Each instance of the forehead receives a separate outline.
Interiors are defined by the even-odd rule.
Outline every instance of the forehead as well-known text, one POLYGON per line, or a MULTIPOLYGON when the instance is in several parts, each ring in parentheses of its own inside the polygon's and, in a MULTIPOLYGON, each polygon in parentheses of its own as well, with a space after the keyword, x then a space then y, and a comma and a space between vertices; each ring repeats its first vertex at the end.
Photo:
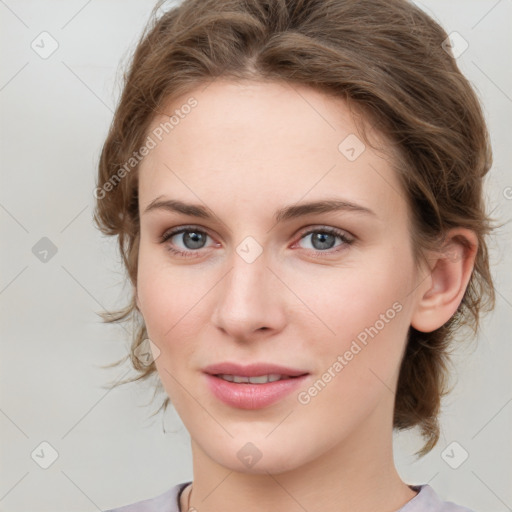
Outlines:
MULTIPOLYGON (((188 93, 167 102, 163 109, 165 115, 155 116, 148 132, 156 144, 140 165, 140 198, 146 205, 160 193, 195 200, 206 194, 224 200, 231 195, 233 200, 251 201, 256 209, 265 203, 258 203, 257 197, 289 203, 305 197, 312 200, 338 192, 344 197, 383 210, 396 209, 403 195, 389 160, 365 143, 346 101, 305 86, 278 82, 252 81, 236 82, 217 80, 212 83, 199 86, 188 93)), ((366 124, 371 142, 385 148, 385 138, 366 124)))
MULTIPOLYGON (((256 144, 263 141, 269 142, 274 150, 281 144, 283 149, 288 149, 298 146, 303 148, 303 143, 309 139, 308 149, 319 149, 318 136, 324 137, 323 149, 337 145, 337 139, 344 134, 358 133, 352 116, 344 99, 328 95, 310 87, 285 82, 269 81, 252 81, 246 80, 237 82, 218 79, 212 83, 198 86, 187 93, 165 102, 162 115, 155 116, 151 128, 156 129, 172 117, 175 124, 170 130, 163 130, 162 136, 172 144, 172 139, 184 149, 191 149, 194 139, 204 143, 213 142, 217 145, 223 142, 228 147, 242 141, 246 150, 251 149, 251 139, 256 144), (195 137, 191 138, 188 128, 193 128, 195 137), (192 109, 188 106, 192 101, 196 104, 192 109)), ((380 134, 373 133, 374 137, 380 134)))

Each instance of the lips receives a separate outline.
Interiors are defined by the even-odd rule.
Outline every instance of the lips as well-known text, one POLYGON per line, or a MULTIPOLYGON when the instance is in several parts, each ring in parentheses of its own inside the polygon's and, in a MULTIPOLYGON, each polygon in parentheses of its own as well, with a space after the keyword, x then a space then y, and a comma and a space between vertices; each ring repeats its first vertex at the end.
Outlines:
POLYGON ((203 369, 206 384, 214 396, 228 406, 240 409, 259 409, 270 406, 280 401, 303 385, 309 373, 303 370, 270 363, 253 363, 249 365, 242 365, 235 363, 225 362, 208 366, 203 369), (259 383, 247 382, 248 378, 259 383), (266 375, 268 378, 255 379, 266 375))
POLYGON ((243 377, 256 377, 265 375, 276 374, 286 377, 297 377, 308 374, 308 372, 304 370, 268 363, 254 363, 247 365, 242 365, 230 362, 224 362, 216 364, 210 365, 203 369, 204 372, 211 375, 231 375, 243 377))
POLYGON ((211 374, 204 373, 205 383, 213 395, 219 400, 232 408, 253 410, 267 407, 279 402, 298 389, 303 386, 309 377, 307 374, 301 376, 291 377, 277 381, 260 384, 230 382, 211 374))

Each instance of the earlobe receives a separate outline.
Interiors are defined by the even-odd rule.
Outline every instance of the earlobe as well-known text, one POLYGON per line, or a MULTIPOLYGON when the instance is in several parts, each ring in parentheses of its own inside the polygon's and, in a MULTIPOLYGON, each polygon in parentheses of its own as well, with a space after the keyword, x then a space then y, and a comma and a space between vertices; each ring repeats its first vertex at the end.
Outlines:
POLYGON ((424 332, 431 332, 445 324, 455 313, 461 302, 472 274, 479 241, 473 231, 462 228, 452 230, 447 234, 445 243, 442 250, 433 253, 434 263, 428 281, 429 285, 428 289, 419 287, 419 294, 415 310, 410 323, 416 330, 424 332))

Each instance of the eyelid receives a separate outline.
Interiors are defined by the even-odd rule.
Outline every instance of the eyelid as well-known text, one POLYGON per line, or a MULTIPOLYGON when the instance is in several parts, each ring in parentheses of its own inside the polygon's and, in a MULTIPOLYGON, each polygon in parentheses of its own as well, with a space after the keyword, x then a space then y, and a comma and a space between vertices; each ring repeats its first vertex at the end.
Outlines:
POLYGON ((314 224, 301 229, 299 235, 302 239, 302 237, 313 232, 326 232, 334 234, 338 236, 342 236, 353 241, 354 241, 356 237, 346 230, 344 229, 328 225, 314 224))
MULTIPOLYGON (((170 229, 164 232, 164 234, 159 237, 160 243, 166 243, 169 239, 178 234, 188 231, 192 231, 203 234, 209 237, 213 240, 216 239, 209 232, 208 230, 199 226, 195 225, 184 225, 178 226, 170 229)), ((199 249, 194 251, 188 250, 190 252, 198 252, 202 249, 199 249)))

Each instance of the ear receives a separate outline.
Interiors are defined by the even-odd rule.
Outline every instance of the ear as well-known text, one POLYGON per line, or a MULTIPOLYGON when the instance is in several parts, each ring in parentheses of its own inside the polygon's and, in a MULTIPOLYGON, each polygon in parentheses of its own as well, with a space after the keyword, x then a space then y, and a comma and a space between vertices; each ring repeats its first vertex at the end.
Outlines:
POLYGON ((432 252, 429 261, 431 263, 430 274, 425 281, 425 286, 420 287, 417 303, 411 319, 411 324, 416 330, 424 332, 431 332, 445 324, 455 313, 461 302, 472 274, 478 246, 478 239, 473 231, 463 228, 455 228, 446 233, 445 242, 440 251, 432 252))

